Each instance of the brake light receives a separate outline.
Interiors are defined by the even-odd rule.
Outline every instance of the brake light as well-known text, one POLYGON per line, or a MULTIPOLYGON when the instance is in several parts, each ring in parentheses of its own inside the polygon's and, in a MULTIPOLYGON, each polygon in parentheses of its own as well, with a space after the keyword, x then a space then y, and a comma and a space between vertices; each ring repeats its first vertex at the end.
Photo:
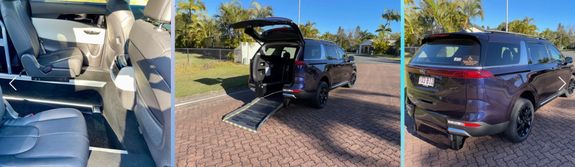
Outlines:
POLYGON ((414 68, 408 68, 408 71, 426 75, 439 76, 447 77, 452 78, 474 79, 489 78, 490 78, 494 76, 490 71, 484 70, 477 70, 459 69, 453 70, 433 69, 426 69, 420 68, 422 69, 414 68))
POLYGON ((446 37, 450 35, 448 34, 435 34, 431 35, 431 37, 446 37))
POLYGON ((472 128, 476 127, 480 127, 481 125, 476 123, 472 123, 466 122, 462 124, 464 125, 462 126, 468 127, 472 127, 472 128))
POLYGON ((305 64, 305 62, 300 60, 296 60, 298 61, 295 61, 295 65, 299 68, 303 67, 305 64))
POLYGON ((476 127, 480 127, 481 125, 481 124, 469 122, 463 122, 448 120, 448 124, 456 125, 461 126, 474 128, 476 127))

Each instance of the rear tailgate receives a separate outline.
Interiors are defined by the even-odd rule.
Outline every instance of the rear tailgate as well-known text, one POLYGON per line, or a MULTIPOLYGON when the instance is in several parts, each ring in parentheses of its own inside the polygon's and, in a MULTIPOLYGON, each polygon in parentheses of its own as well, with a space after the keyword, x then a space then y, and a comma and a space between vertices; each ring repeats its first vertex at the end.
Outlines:
POLYGON ((419 67, 413 66, 407 68, 408 78, 406 81, 408 89, 408 98, 417 108, 437 112, 443 115, 456 118, 462 117, 466 110, 467 86, 467 81, 463 78, 452 78, 435 74, 434 74, 437 69, 433 69, 425 67, 419 67))

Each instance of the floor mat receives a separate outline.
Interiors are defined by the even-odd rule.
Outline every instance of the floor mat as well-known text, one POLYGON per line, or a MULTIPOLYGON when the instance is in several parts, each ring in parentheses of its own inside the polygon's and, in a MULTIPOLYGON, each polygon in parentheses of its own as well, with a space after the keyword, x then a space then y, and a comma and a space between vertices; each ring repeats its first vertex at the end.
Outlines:
POLYGON ((97 147, 104 148, 121 150, 125 150, 125 149, 118 139, 117 137, 105 119, 101 114, 83 114, 86 121, 90 143, 90 147, 97 147))

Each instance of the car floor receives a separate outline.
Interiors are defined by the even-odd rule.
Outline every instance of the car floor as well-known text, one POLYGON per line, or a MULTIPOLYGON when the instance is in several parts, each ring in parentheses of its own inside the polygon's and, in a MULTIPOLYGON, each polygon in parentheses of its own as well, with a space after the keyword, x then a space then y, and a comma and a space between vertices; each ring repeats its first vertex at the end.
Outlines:
MULTIPOLYGON (((106 111, 103 106, 98 106, 103 112, 94 112, 93 108, 73 106, 62 104, 50 104, 37 102, 26 100, 16 100, 8 99, 8 102, 21 117, 31 114, 35 114, 44 111, 57 108, 75 108, 82 112, 86 121, 91 149, 88 162, 88 167, 113 166, 129 167, 134 166, 140 167, 153 166, 154 162, 142 135, 139 133, 137 119, 132 111, 127 111, 125 117, 124 130, 122 140, 119 140, 119 138, 111 127, 107 118, 102 114, 106 111), (122 152, 127 152, 127 154, 122 154, 122 152)), ((81 93, 74 90, 74 88, 62 88, 52 84, 43 84, 27 82, 17 84, 18 87, 27 87, 23 90, 20 90, 16 92, 10 89, 4 89, 5 95, 10 96, 16 96, 20 98, 33 97, 33 99, 52 99, 72 103, 80 103, 94 105, 96 106, 100 104, 95 96, 96 92, 81 93), (47 88, 53 90, 59 90, 57 93, 41 92, 47 88), (72 95, 80 96, 82 97, 72 97, 72 95), (34 89, 40 87, 44 89, 34 89)), ((115 104, 119 100, 108 100, 104 99, 109 108, 117 108, 121 104, 115 104)), ((3 85, 5 80, 0 80, 3 85)))
MULTIPOLYGON (((88 167, 113 166, 129 167, 133 166, 138 167, 153 166, 154 162, 152 159, 147 146, 143 138, 138 131, 138 127, 135 116, 132 112, 128 112, 126 122, 126 131, 124 135, 124 141, 118 141, 113 132, 107 136, 102 133, 108 134, 108 132, 95 132, 102 134, 100 136, 106 136, 109 138, 113 135, 116 141, 104 137, 90 138, 92 147, 92 141, 99 141, 93 144, 111 144, 108 146, 114 146, 114 142, 121 143, 127 152, 126 154, 98 151, 91 151, 88 163, 88 167)), ((93 131, 106 125, 101 125, 106 122, 101 120, 97 120, 102 118, 95 117, 94 121, 96 126, 93 130, 89 122, 88 124, 89 131, 93 131)), ((108 127, 106 131, 113 131, 108 127)))

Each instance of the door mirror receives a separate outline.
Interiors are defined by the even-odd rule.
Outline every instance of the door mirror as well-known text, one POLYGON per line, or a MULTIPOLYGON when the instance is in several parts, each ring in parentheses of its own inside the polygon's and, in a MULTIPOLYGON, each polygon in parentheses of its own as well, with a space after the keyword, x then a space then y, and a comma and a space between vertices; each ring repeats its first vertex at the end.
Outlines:
POLYGON ((347 62, 354 62, 354 56, 348 56, 347 58, 347 62))
POLYGON ((571 57, 565 57, 564 63, 565 65, 570 64, 574 63, 573 62, 573 58, 571 57))

